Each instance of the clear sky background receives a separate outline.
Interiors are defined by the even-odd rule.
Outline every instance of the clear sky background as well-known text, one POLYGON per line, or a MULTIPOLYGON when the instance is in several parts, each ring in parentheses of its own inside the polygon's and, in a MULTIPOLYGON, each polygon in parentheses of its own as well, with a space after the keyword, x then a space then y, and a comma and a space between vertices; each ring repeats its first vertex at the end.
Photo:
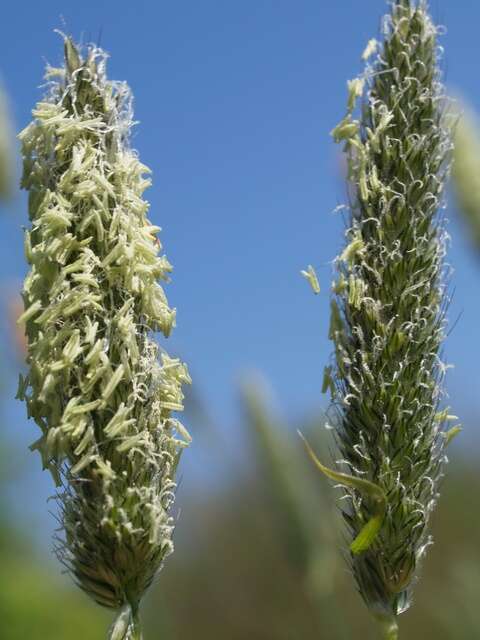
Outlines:
MULTIPOLYGON (((342 219, 331 211, 344 201, 345 190, 341 177, 341 158, 328 133, 344 114, 347 81, 361 70, 360 56, 369 38, 376 36, 386 5, 382 0, 305 0, 97 1, 4 2, 0 27, 0 69, 19 130, 29 122, 31 109, 39 98, 45 62, 60 63, 63 44, 54 27, 70 33, 78 40, 98 42, 110 53, 109 76, 129 83, 135 95, 135 115, 139 122, 132 140, 143 162, 152 168, 154 184, 146 194, 151 203, 151 220, 163 228, 161 237, 166 254, 174 266, 173 281, 167 288, 170 303, 178 309, 178 327, 166 347, 188 361, 197 393, 227 435, 239 424, 238 381, 243 371, 260 370, 272 384, 280 411, 289 418, 301 417, 327 405, 320 393, 322 372, 331 350, 327 337, 331 261, 342 246, 342 219), (309 263, 315 266, 323 289, 316 298, 298 272, 309 263)), ((454 268, 455 295, 450 312, 451 320, 462 315, 447 343, 446 358, 456 366, 448 377, 450 402, 469 427, 463 438, 465 448, 476 446, 480 381, 478 327, 480 312, 480 263, 452 206, 449 210, 452 247, 448 257, 454 268)), ((435 20, 447 26, 447 34, 440 40, 446 51, 442 62, 449 91, 462 94, 475 108, 480 109, 479 42, 480 3, 475 0, 435 0, 431 5, 435 20)), ((26 223, 25 196, 20 194, 0 219, 0 274, 3 292, 12 291, 25 274, 21 226, 26 223)), ((10 400, 4 410, 7 432, 23 445, 34 439, 36 426, 26 424, 24 407, 10 400)), ((8 351, 4 386, 8 393, 14 390, 19 364, 8 351)), ((187 456, 194 462, 196 454, 192 447, 187 456)), ((37 457, 28 464, 40 466, 37 457)))

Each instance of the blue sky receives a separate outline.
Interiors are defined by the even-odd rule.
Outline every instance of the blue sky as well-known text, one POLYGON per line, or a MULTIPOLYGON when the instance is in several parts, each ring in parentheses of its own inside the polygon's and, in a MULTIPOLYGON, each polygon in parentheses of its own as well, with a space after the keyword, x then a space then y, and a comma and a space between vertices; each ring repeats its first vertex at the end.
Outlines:
MULTIPOLYGON (((281 413, 290 417, 305 415, 326 404, 320 393, 322 372, 331 350, 327 335, 331 262, 342 244, 342 220, 331 211, 344 200, 345 189, 340 176, 340 156, 328 133, 344 113, 347 80, 361 71, 360 56, 369 38, 378 35, 379 20, 386 8, 384 1, 256 0, 231 1, 124 2, 84 0, 77 2, 50 0, 46 2, 13 2, 3 5, 0 29, 0 71, 11 101, 17 128, 27 125, 32 107, 39 98, 45 60, 55 65, 62 59, 62 41, 52 30, 57 27, 84 41, 101 39, 101 45, 111 54, 109 77, 128 81, 135 94, 135 115, 139 122, 133 140, 143 162, 152 167, 154 183, 147 196, 151 203, 151 219, 163 228, 162 243, 175 270, 166 294, 178 311, 178 326, 167 347, 188 361, 197 391, 216 420, 228 429, 238 421, 238 381, 241 373, 254 368, 264 373, 273 387, 281 413), (316 268, 324 292, 316 298, 298 272, 311 262, 316 268)), ((477 332, 480 309, 480 259, 474 253, 453 208, 449 209, 452 248, 448 257, 454 268, 455 295, 450 318, 463 314, 447 344, 446 357, 457 366, 449 375, 448 388, 456 414, 475 417, 480 379, 477 332)), ((480 82, 478 73, 480 6, 479 2, 435 0, 431 6, 435 19, 449 28, 441 42, 445 49, 443 65, 449 90, 460 93, 480 110, 480 82)), ((21 228, 26 222, 24 195, 19 195, 0 221, 0 275, 4 291, 25 275, 21 228)), ((6 405, 7 430, 22 442, 32 441, 36 428, 25 425, 24 408, 10 402, 6 405)), ((14 387, 18 365, 12 360, 5 375, 7 390, 14 387)), ((477 440, 474 420, 469 418, 470 430, 462 437, 467 446, 477 440)))

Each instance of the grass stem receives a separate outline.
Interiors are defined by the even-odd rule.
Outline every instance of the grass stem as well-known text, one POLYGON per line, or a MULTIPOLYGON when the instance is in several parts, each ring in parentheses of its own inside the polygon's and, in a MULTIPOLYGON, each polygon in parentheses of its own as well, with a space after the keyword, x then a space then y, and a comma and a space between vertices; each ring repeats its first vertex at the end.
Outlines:
POLYGON ((130 639, 131 640, 143 640, 143 637, 138 613, 137 613, 132 616, 132 619, 130 639))
POLYGON ((398 626, 397 622, 395 618, 391 618, 382 622, 382 636, 383 640, 398 640, 399 637, 398 632, 398 626))

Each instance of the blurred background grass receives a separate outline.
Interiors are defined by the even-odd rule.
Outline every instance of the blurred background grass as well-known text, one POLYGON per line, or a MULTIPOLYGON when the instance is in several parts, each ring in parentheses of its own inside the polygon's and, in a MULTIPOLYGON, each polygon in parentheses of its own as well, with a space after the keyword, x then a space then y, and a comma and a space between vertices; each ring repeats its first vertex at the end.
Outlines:
MULTIPOLYGON (((187 400, 187 421, 194 435, 194 445, 187 453, 191 460, 178 491, 176 549, 147 598, 143 612, 146 640, 246 640, 342 640, 371 637, 372 623, 355 590, 342 555, 341 527, 331 487, 314 470, 296 433, 298 428, 309 438, 323 459, 329 459, 332 440, 325 426, 325 415, 306 407, 302 418, 284 420, 285 405, 258 373, 250 373, 236 387, 237 400, 235 425, 212 415, 196 385, 187 400)), ((22 366, 23 342, 13 322, 19 311, 18 282, 7 281, 2 287, 4 313, 0 329, 0 420, 6 427, 0 430, 0 640, 91 640, 103 638, 111 616, 94 605, 64 575, 50 552, 49 533, 39 515, 51 507, 45 503, 45 486, 39 487, 38 459, 26 450, 33 429, 12 438, 20 411, 12 409, 15 376, 22 366)), ((453 443, 440 503, 431 524, 435 543, 427 556, 413 609, 402 617, 402 636, 411 640, 471 640, 480 636, 478 605, 480 594, 480 513, 477 506, 480 487, 476 407, 453 407, 464 419, 469 446, 462 445, 462 436, 453 443)), ((455 175, 456 203, 451 203, 452 216, 463 212, 463 223, 454 223, 454 231, 473 238, 472 251, 477 251, 480 225, 480 148, 478 124, 472 111, 458 139, 458 170, 455 175)), ((2 184, 1 195, 13 195, 14 199, 3 203, 5 217, 22 206, 15 197, 13 148, 8 138, 12 124, 0 129, 0 166, 10 182, 2 184)), ((302 367, 299 361, 288 371, 291 376, 300 376, 302 367)), ((318 368, 318 389, 321 384, 322 361, 318 368)), ((471 339, 471 349, 479 350, 475 341, 471 339)))
MULTIPOLYGON (((372 623, 353 587, 342 556, 339 522, 329 486, 310 466, 294 428, 299 427, 315 444, 317 450, 328 456, 323 417, 287 427, 275 417, 257 376, 251 376, 240 397, 244 435, 242 455, 229 454, 229 481, 212 489, 190 484, 180 487, 181 510, 175 556, 170 559, 144 603, 145 639, 166 640, 228 638, 232 640, 342 639, 371 637, 372 623)), ((412 640, 427 638, 465 640, 478 637, 478 617, 480 549, 478 544, 480 476, 477 465, 462 455, 455 442, 440 504, 433 521, 435 543, 427 558, 417 590, 415 607, 403 617, 403 636, 412 640)), ((94 605, 60 573, 58 564, 39 549, 34 532, 21 527, 3 503, 0 542, 0 601, 1 639, 20 640, 31 638, 82 640, 102 639, 110 616, 94 605)), ((225 464, 224 434, 202 420, 197 408, 194 413, 199 432, 195 445, 207 452, 213 466, 220 457, 225 464)), ((3 448, 3 456, 14 457, 15 451, 3 448)), ((12 474, 7 481, 16 482, 12 474)))

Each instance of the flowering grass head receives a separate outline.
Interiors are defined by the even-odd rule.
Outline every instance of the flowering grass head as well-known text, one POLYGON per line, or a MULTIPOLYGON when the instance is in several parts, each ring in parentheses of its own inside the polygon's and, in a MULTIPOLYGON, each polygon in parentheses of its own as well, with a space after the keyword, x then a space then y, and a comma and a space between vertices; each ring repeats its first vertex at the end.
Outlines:
POLYGON ((183 409, 182 384, 191 382, 185 364, 170 356, 152 339, 154 330, 168 336, 175 322, 175 310, 170 308, 160 281, 167 282, 172 267, 160 252, 159 229, 147 219, 148 204, 141 195, 149 185, 148 172, 128 143, 132 120, 132 96, 127 84, 106 79, 106 53, 93 46, 84 54, 65 37, 65 62, 61 68, 47 67, 48 92, 33 111, 33 121, 20 134, 24 164, 22 187, 29 191, 30 230, 25 232, 25 253, 31 269, 24 282, 25 312, 20 320, 25 323, 28 345, 28 374, 20 379, 19 396, 27 402, 28 414, 40 426, 41 436, 31 447, 40 453, 44 468, 49 469, 58 487, 61 529, 57 539, 57 553, 80 587, 101 605, 121 611, 110 633, 113 639, 140 637, 137 615, 140 599, 155 577, 166 556, 172 552, 173 521, 170 512, 175 492, 175 471, 182 451, 191 438, 173 414, 183 409))
POLYGON ((320 469, 343 488, 342 514, 350 537, 349 559, 357 587, 367 606, 383 625, 385 637, 397 637, 397 615, 409 608, 419 565, 431 540, 428 530, 429 517, 436 503, 447 441, 459 430, 447 431, 445 425, 454 417, 440 407, 445 366, 439 358, 445 326, 444 260, 446 236, 440 212, 449 165, 451 141, 438 65, 437 31, 428 14, 425 1, 395 0, 383 23, 382 42, 370 41, 363 56, 367 63, 364 74, 348 83, 347 114, 332 133, 335 140, 343 144, 347 158, 350 205, 345 247, 336 260, 336 278, 332 289, 330 334, 335 349, 334 360, 325 370, 324 388, 332 391, 336 439, 340 454, 336 470, 327 469, 310 451, 320 469))

